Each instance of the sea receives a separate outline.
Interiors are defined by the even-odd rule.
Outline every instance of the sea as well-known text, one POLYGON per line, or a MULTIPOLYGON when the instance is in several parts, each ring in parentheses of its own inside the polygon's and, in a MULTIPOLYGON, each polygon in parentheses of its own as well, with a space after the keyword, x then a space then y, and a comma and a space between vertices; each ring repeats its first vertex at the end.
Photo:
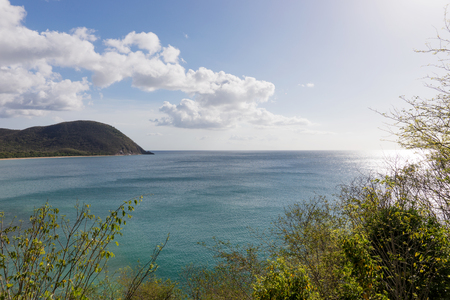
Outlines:
POLYGON ((331 201, 339 194, 340 186, 351 183, 355 178, 375 172, 381 172, 398 157, 411 156, 411 152, 405 151, 196 151, 155 151, 155 155, 53 158, 0 160, 0 211, 5 212, 5 219, 28 220, 34 209, 48 203, 73 220, 76 212, 74 206, 78 203, 90 204, 92 213, 105 219, 110 210, 114 210, 127 200, 143 196, 143 200, 133 213, 133 218, 122 228, 123 235, 117 239, 119 246, 112 245, 110 249, 116 256, 110 260, 110 269, 114 271, 127 266, 133 266, 148 261, 156 245, 163 243, 169 235, 169 240, 157 259, 157 276, 177 280, 183 267, 189 264, 210 265, 214 263, 213 252, 199 243, 214 245, 213 238, 239 245, 256 242, 255 232, 264 232, 270 229, 274 220, 293 204, 302 203, 320 195, 325 196, 331 201))

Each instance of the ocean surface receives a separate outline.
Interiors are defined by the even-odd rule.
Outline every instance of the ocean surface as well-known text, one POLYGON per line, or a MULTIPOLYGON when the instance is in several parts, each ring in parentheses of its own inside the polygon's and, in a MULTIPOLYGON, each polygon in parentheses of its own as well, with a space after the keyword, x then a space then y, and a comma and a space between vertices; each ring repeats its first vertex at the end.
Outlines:
POLYGON ((156 151, 154 155, 97 157, 49 158, 14 160, 0 160, 0 211, 4 211, 7 218, 15 216, 26 221, 35 208, 48 201, 52 206, 57 207, 70 218, 74 213, 73 207, 77 202, 91 204, 93 213, 104 218, 110 210, 114 210, 126 200, 145 195, 142 203, 137 208, 123 230, 124 235, 118 239, 121 246, 110 248, 117 255, 111 262, 111 268, 115 269, 129 265, 134 266, 138 260, 145 262, 157 244, 163 243, 170 232, 170 240, 157 259, 159 276, 177 279, 182 267, 192 262, 206 264, 212 262, 212 253, 197 242, 205 242, 211 246, 213 237, 236 244, 244 244, 254 241, 249 229, 266 230, 277 217, 283 213, 285 208, 294 203, 307 200, 317 195, 324 195, 332 199, 339 191, 338 185, 350 183, 354 178, 372 171, 379 171, 385 166, 384 159, 397 155, 386 151, 351 152, 347 151, 280 151, 272 152, 167 151, 156 151))

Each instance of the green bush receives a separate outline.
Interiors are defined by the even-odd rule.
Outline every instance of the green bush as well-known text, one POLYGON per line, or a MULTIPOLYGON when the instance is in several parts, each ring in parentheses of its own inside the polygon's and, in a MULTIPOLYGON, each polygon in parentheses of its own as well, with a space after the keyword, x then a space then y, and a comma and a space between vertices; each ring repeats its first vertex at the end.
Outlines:
POLYGON ((449 225, 440 213, 441 208, 432 207, 433 201, 418 193, 419 182, 427 180, 416 166, 408 166, 396 172, 394 176, 387 176, 381 179, 369 180, 364 184, 345 188, 341 197, 343 207, 351 225, 349 235, 343 240, 343 249, 353 268, 353 274, 359 284, 378 295, 385 295, 390 299, 445 299, 450 289, 450 240, 450 230, 449 225))
POLYGON ((367 232, 371 245, 370 253, 379 260, 381 268, 383 289, 387 291, 391 299, 425 298, 438 299, 446 299, 450 290, 450 245, 448 239, 448 230, 435 217, 424 215, 422 211, 414 208, 405 208, 393 206, 380 211, 367 222, 367 232))
POLYGON ((289 266, 282 257, 272 261, 271 261, 264 276, 257 276, 254 286, 254 291, 253 295, 255 300, 298 300, 319 299, 315 287, 311 284, 310 279, 305 270, 298 266, 289 266))

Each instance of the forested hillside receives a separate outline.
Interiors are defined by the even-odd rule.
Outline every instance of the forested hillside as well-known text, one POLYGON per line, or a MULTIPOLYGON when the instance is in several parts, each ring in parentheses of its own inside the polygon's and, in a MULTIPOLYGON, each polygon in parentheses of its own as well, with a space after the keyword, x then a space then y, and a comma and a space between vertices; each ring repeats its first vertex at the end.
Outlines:
POLYGON ((22 130, 0 129, 0 158, 29 157, 64 156, 69 156, 80 155, 84 156, 91 155, 122 155, 153 154, 150 152, 146 151, 117 129, 109 125, 92 121, 75 121, 73 122, 65 122, 49 126, 39 127, 33 127, 22 130))

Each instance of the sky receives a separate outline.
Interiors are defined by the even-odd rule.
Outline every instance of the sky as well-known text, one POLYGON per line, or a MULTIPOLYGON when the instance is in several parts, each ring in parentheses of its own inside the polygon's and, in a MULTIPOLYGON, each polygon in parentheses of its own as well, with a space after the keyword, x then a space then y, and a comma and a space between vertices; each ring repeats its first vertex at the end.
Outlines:
POLYGON ((114 126, 147 150, 386 150, 398 148, 388 131, 385 118, 378 113, 407 106, 399 97, 433 97, 435 91, 425 87, 425 77, 438 71, 429 65, 437 62, 435 55, 414 52, 426 49, 426 43, 435 44, 437 32, 445 36, 444 14, 447 1, 433 0, 233 0, 221 1, 199 0, 168 0, 164 1, 136 0, 0 0, 0 128, 19 129, 78 120, 93 120, 114 126))

